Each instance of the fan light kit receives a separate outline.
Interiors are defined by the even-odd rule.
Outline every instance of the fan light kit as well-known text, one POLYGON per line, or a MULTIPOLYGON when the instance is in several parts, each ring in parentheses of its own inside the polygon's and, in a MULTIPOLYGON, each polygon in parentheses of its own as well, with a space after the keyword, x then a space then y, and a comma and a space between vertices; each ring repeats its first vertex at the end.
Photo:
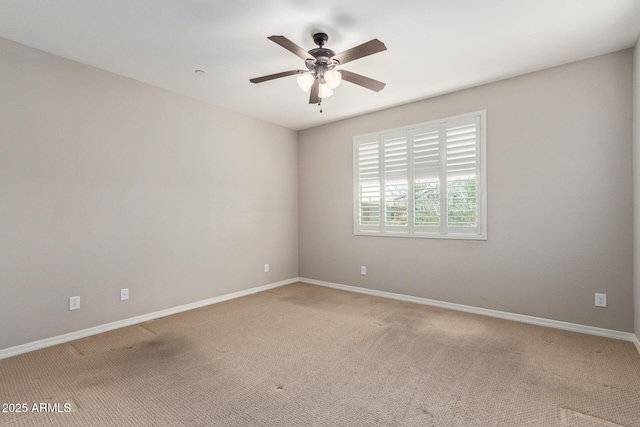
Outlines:
POLYGON ((336 67, 345 63, 386 50, 386 46, 379 39, 374 39, 338 54, 324 47, 328 40, 327 33, 318 33, 313 36, 314 43, 319 47, 306 51, 283 36, 275 35, 267 38, 305 60, 306 70, 292 70, 250 79, 253 84, 293 75, 298 75, 297 80, 299 86, 305 92, 310 92, 309 104, 321 104, 322 98, 327 98, 333 95, 333 89, 337 88, 343 80, 353 83, 374 91, 378 92, 384 88, 386 84, 382 82, 345 70, 337 70, 336 67))

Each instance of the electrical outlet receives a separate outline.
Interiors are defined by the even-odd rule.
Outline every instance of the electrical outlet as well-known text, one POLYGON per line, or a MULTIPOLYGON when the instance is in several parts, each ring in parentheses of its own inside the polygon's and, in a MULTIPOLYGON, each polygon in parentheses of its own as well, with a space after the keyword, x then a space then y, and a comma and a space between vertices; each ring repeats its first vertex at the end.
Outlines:
POLYGON ((367 273, 367 267, 365 266, 361 266, 361 275, 366 275, 367 273))
POLYGON ((264 272, 266 273, 270 271, 270 269, 269 264, 264 264, 264 272))
POLYGON ((129 298, 129 290, 128 288, 124 288, 120 290, 120 299, 121 301, 128 300, 129 298))
POLYGON ((69 298, 69 309, 70 311, 74 310, 78 310, 80 307, 80 296, 74 296, 69 298))
POLYGON ((599 293, 595 293, 595 306, 600 307, 607 307, 607 295, 605 294, 599 293))

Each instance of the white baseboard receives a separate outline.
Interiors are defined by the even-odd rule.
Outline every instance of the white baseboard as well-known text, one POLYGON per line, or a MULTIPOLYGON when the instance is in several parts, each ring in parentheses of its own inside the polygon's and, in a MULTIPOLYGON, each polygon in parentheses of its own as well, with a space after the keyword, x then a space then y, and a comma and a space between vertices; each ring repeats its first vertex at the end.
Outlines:
POLYGON ((640 342, 635 334, 536 317, 446 302, 418 297, 351 286, 305 278, 298 277, 220 296, 126 319, 25 344, 0 350, 0 359, 6 358, 97 334, 198 308, 256 293, 297 282, 301 282, 375 296, 433 306, 510 320, 542 326, 599 336, 633 342, 640 354, 640 342))
POLYGON ((345 285, 305 278, 300 278, 299 280, 306 283, 333 288, 346 291, 359 293, 386 298, 432 306, 477 314, 504 319, 525 323, 570 331, 633 342, 634 342, 640 353, 640 344, 637 337, 632 333, 624 332, 554 320, 488 309, 441 301, 412 296, 345 285))
POLYGON ((37 341, 0 350, 0 359, 6 358, 36 350, 67 342, 124 327, 198 308, 245 296, 293 283, 298 282, 300 278, 294 278, 261 286, 183 305, 114 322, 69 333, 37 341))

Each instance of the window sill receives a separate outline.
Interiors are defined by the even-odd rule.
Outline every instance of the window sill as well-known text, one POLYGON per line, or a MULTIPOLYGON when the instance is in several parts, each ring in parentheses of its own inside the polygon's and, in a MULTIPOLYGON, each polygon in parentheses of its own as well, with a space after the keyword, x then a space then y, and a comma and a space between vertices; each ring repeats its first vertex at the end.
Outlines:
POLYGON ((412 238, 429 239, 435 239, 458 240, 474 240, 487 241, 487 235, 454 234, 446 234, 414 233, 389 232, 361 231, 354 232, 354 236, 390 237, 412 238))

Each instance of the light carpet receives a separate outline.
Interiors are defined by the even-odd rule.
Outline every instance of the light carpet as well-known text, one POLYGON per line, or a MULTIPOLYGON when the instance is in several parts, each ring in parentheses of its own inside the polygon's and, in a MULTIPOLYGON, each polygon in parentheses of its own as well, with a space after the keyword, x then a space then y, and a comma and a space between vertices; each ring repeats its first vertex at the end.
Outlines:
POLYGON ((640 426, 640 356, 631 343, 298 283, 32 352, 0 361, 0 403, 26 404, 28 412, 0 412, 0 426, 465 426, 640 426))

